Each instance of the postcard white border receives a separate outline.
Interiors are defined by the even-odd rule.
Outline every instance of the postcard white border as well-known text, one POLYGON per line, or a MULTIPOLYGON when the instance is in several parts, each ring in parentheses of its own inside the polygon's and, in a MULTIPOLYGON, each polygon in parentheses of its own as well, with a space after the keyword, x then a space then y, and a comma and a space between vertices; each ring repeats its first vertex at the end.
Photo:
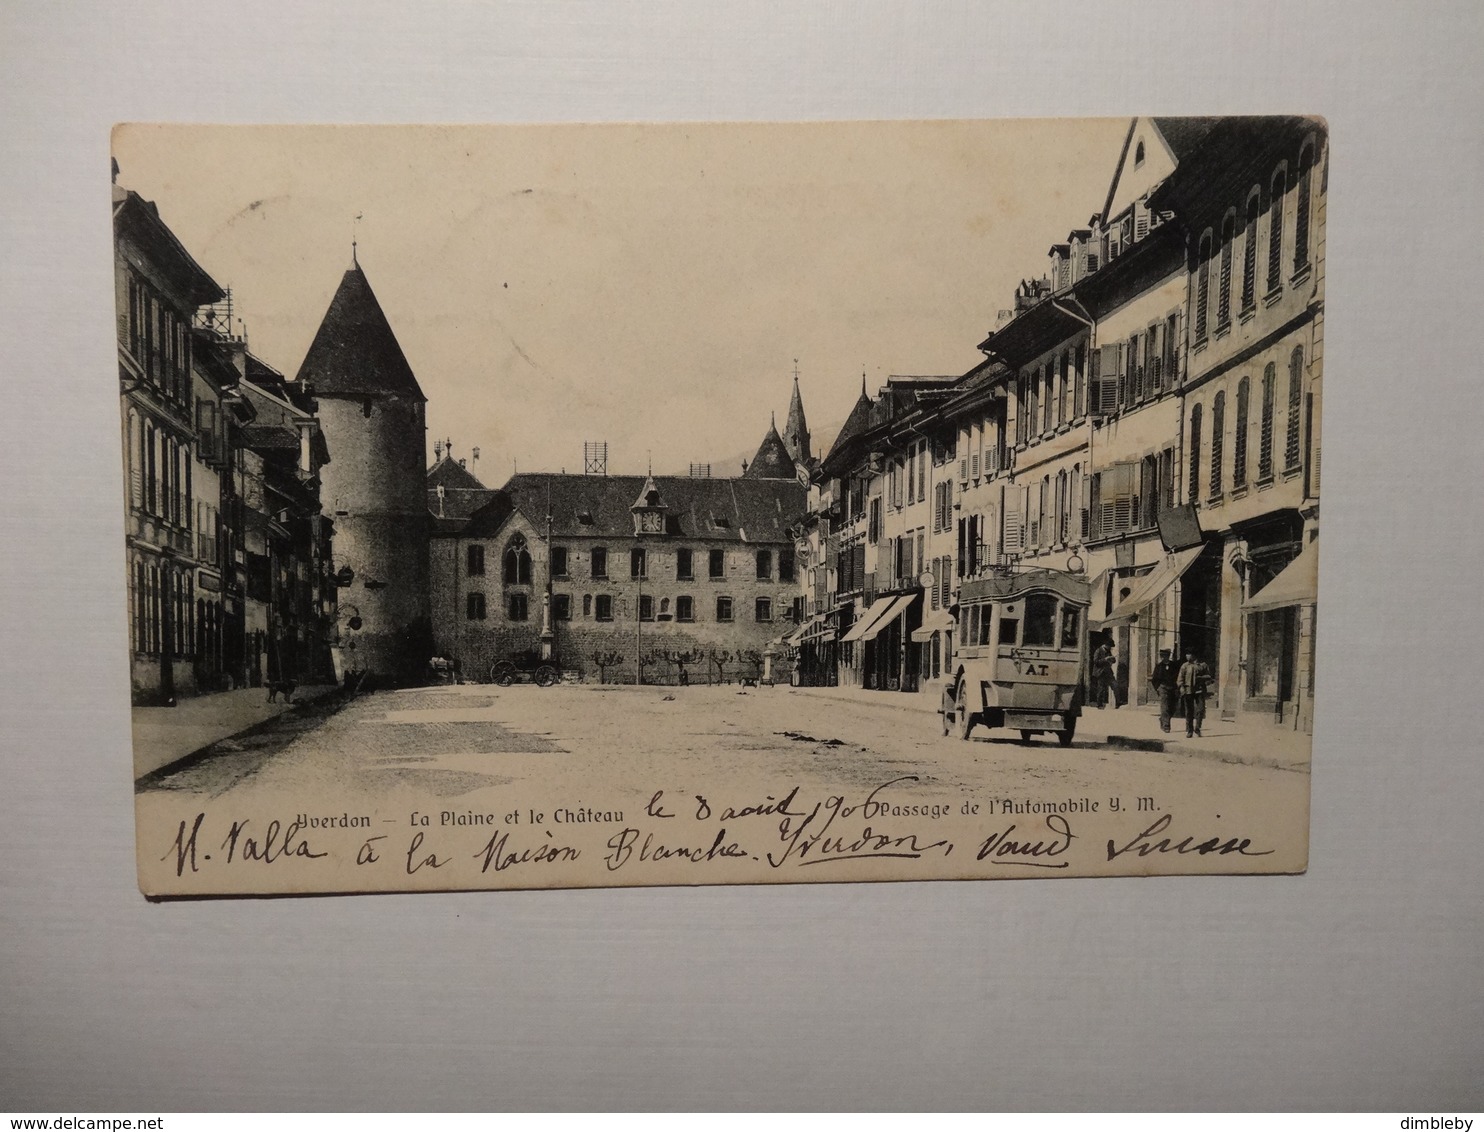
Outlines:
POLYGON ((4 818, 0 823, 3 1019, 0 1096, 24 1109, 438 1108, 1477 1108, 1479 885, 1473 838, 1484 781, 1474 714, 1481 622, 1476 322, 1483 290, 1473 264, 1481 28, 1472 4, 835 4, 305 5, 263 0, 249 12, 182 3, 9 6, 0 20, 0 167, 6 248, 0 267, 4 362, 3 658, 4 818), (146 905, 134 887, 119 511, 115 405, 100 389, 113 365, 107 195, 108 128, 114 121, 437 121, 942 117, 1220 111, 1321 113, 1330 119, 1336 192, 1329 217, 1324 598, 1308 876, 433 895, 146 905))

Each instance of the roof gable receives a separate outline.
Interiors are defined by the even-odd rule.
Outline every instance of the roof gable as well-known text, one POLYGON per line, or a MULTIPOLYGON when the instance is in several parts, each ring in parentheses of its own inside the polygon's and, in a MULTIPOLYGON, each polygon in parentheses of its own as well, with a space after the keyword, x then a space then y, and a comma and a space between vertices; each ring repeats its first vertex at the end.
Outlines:
POLYGON ((484 485, 463 465, 449 456, 442 456, 427 473, 427 486, 431 489, 442 486, 447 489, 472 490, 486 490, 484 485))

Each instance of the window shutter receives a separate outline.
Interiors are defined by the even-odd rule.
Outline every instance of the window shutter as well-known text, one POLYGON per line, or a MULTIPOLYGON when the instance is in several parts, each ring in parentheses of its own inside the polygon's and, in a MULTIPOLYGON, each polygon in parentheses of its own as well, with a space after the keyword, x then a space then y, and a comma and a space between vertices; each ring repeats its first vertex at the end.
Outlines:
POLYGON ((1150 215, 1148 207, 1143 201, 1135 201, 1134 206, 1134 237, 1135 241, 1143 240, 1149 233, 1150 225, 1150 215))
POLYGON ((1275 291, 1281 285, 1281 269, 1283 234, 1283 211, 1286 192, 1286 179, 1281 170, 1273 179, 1268 212, 1268 245, 1267 287, 1269 291, 1275 291))
POLYGON ((1132 364, 1133 339, 1126 343, 1118 343, 1113 348, 1116 352, 1115 370, 1116 374, 1114 410, 1129 404, 1129 393, 1132 364))
POLYGON ((1182 335, 1182 316, 1179 311, 1169 317, 1168 323, 1166 353, 1167 357, 1166 372, 1167 387, 1174 388, 1180 379, 1180 370, 1182 335))
POLYGON ((144 436, 142 419, 130 415, 128 426, 128 449, 130 484, 130 495, 132 506, 137 510, 143 508, 143 482, 142 469, 144 436))
POLYGON ((1108 415, 1116 411, 1121 398, 1124 380, 1123 369, 1123 344, 1104 345, 1100 351, 1101 357, 1100 362, 1101 376, 1099 384, 1098 410, 1101 415, 1108 415))
POLYGON ((1287 392, 1288 409, 1285 436, 1285 468, 1290 471, 1298 467, 1300 454, 1300 416, 1302 396, 1303 357, 1301 348, 1296 348, 1290 358, 1288 387, 1287 392))
POLYGON ((969 477, 969 461, 967 456, 960 458, 959 465, 959 479, 962 484, 966 484, 969 477))
POLYGON ((1006 554, 1018 554, 1022 552, 1023 546, 1021 531, 1021 512, 1017 509, 1007 507, 1004 513, 1004 524, 1003 543, 1006 554))

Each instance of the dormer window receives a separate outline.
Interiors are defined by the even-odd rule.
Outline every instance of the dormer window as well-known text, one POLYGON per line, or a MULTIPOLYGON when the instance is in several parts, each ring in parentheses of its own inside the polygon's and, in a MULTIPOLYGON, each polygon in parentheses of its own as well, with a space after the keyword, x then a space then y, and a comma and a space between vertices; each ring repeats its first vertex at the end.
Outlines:
POLYGON ((663 534, 666 528, 665 515, 667 508, 661 497, 652 476, 647 478, 636 500, 630 510, 634 517, 634 527, 636 535, 655 534, 663 534))

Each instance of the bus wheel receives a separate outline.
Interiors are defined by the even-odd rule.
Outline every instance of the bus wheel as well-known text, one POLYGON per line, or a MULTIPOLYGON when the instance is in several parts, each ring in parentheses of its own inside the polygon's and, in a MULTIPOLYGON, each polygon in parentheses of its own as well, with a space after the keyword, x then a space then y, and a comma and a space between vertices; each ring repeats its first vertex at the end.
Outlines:
POLYGON ((1076 720, 1074 719, 1069 721, 1067 729, 1057 732, 1058 741, 1063 748, 1071 747, 1076 727, 1076 720))
POLYGON ((974 719, 969 712, 967 698, 967 682, 961 680, 957 696, 956 709, 954 716, 954 734, 956 738, 964 741, 968 740, 974 723, 974 719))
POLYGON ((1030 744, 1036 732, 1029 730, 1022 729, 1020 732, 1021 740, 1023 744, 1030 744))

